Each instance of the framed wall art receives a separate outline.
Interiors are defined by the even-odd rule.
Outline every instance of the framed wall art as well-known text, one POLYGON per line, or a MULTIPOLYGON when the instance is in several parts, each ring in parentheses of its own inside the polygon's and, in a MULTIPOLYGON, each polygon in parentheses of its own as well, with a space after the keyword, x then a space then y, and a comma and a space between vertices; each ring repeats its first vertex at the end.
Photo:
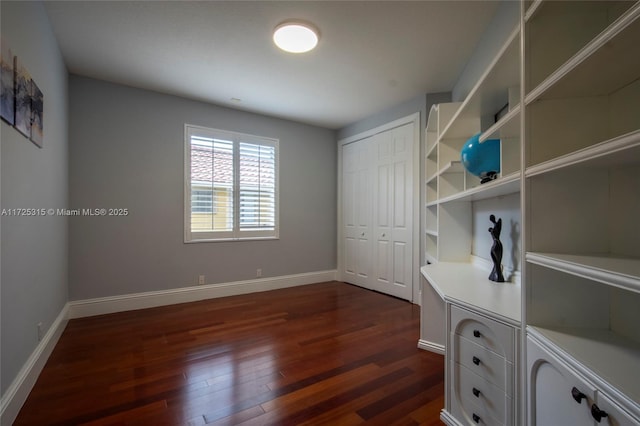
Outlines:
POLYGON ((44 99, 43 94, 34 81, 32 79, 31 84, 31 134, 30 138, 33 143, 42 149, 43 143, 43 115, 44 99))
POLYGON ((1 68, 0 75, 0 117, 10 125, 14 125, 15 121, 15 98, 14 75, 14 58, 12 52, 5 39, 0 39, 1 51, 0 64, 1 68))
POLYGON ((29 138, 31 135, 31 77, 28 71, 17 57, 15 57, 15 122, 14 127, 25 136, 29 138))

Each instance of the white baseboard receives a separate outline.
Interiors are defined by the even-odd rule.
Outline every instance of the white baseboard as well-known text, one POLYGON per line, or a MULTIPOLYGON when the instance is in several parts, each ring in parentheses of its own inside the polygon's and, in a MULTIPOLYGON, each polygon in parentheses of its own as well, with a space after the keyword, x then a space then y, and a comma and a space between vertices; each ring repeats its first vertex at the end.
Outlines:
POLYGON ((444 345, 427 341, 422 339, 419 339, 418 344, 418 348, 439 354, 445 355, 445 349, 444 345))
POLYGON ((117 296, 83 300, 69 302, 69 319, 113 313, 202 300, 285 288, 336 280, 337 270, 330 270, 307 273, 218 284, 212 284, 158 291, 130 294, 117 296))
POLYGON ((14 421, 32 389, 49 357, 66 326, 68 317, 69 304, 67 303, 63 308, 31 355, 18 373, 16 377, 0 400, 0 426, 11 425, 14 421))
POLYGON ((449 426, 462 426, 455 417, 452 416, 449 412, 444 409, 442 409, 440 414, 440 418, 443 422, 444 423, 449 426))

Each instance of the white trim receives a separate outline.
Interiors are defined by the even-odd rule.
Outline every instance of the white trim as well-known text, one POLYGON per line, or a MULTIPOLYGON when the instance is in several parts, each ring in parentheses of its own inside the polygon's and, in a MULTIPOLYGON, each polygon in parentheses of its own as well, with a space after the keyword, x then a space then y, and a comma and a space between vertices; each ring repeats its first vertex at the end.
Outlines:
POLYGON ((440 414, 440 418, 443 422, 444 423, 449 426, 462 426, 454 416, 449 413, 446 409, 442 409, 440 414))
POLYGON ((67 302, 43 338, 36 347, 4 394, 0 400, 0 424, 5 425, 9 425, 14 422, 43 368, 66 326, 68 318, 69 304, 67 302))
POLYGON ((426 340, 420 339, 419 338, 418 344, 418 348, 420 349, 429 351, 438 354, 445 355, 445 346, 442 344, 434 343, 426 340))
POLYGON ((69 319, 113 313, 202 300, 292 287, 336 280, 336 270, 329 270, 276 277, 197 286, 149 292, 131 294, 75 301, 69 302, 69 319))
POLYGON ((412 122, 416 123, 419 127, 420 117, 420 112, 416 112, 409 115, 379 126, 369 130, 338 140, 338 145, 339 147, 377 134, 412 122))

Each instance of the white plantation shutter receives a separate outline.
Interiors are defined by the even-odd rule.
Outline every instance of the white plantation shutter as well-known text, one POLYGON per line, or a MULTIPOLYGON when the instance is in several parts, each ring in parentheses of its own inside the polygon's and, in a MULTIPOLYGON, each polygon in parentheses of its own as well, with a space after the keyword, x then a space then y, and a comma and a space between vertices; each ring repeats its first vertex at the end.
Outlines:
POLYGON ((241 142, 239 146, 240 175, 239 184, 239 201, 240 205, 239 218, 240 231, 259 230, 274 230, 275 223, 275 147, 241 142))
POLYGON ((186 125, 185 141, 186 157, 185 174, 185 241, 204 241, 263 238, 278 238, 278 198, 277 194, 278 164, 278 140, 186 125))
POLYGON ((191 232, 231 232, 233 228, 234 199, 233 194, 234 170, 234 148, 233 141, 207 137, 192 135, 190 139, 191 149, 191 232))

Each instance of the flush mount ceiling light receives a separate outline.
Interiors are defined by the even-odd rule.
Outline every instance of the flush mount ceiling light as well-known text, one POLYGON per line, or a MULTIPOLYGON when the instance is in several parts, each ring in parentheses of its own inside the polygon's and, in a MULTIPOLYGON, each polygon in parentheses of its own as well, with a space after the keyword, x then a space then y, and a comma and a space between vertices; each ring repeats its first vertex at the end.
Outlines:
POLYGON ((282 50, 293 53, 303 53, 312 50, 317 44, 319 39, 318 30, 311 24, 301 21, 285 21, 277 26, 274 31, 273 38, 275 44, 282 50))

